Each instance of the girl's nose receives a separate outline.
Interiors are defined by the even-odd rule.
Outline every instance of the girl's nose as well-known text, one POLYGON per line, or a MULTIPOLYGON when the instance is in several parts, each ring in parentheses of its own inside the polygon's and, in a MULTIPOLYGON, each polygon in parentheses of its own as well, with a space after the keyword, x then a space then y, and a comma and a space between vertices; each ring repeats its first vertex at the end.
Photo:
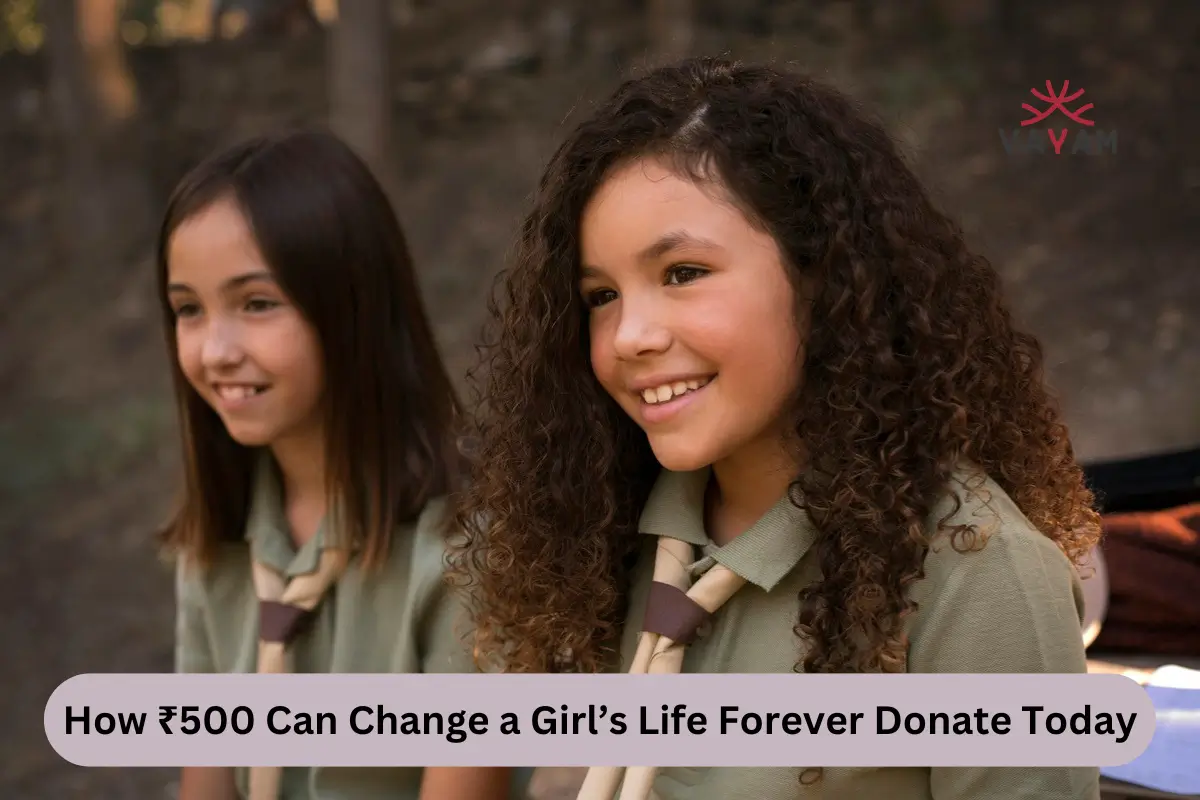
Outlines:
POLYGON ((235 332, 231 330, 230 326, 216 323, 209 327, 202 349, 202 363, 207 368, 216 368, 232 366, 240 362, 243 356, 243 350, 237 340, 235 332))
POLYGON ((656 313, 651 302, 632 302, 626 296, 622 300, 621 317, 615 333, 614 350, 620 358, 628 360, 666 351, 671 345, 672 339, 669 329, 661 313, 656 313))

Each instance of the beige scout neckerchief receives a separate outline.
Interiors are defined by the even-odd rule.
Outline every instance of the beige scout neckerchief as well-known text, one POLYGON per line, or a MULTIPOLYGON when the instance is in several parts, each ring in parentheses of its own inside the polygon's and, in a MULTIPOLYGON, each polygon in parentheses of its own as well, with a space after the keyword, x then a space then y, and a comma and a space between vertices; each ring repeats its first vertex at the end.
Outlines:
MULTIPOLYGON (((259 639, 257 669, 258 674, 282 674, 290 671, 288 647, 312 619, 314 610, 344 570, 349 557, 345 549, 327 548, 322 551, 315 572, 296 576, 289 581, 275 569, 256 559, 253 563, 253 579, 259 603, 259 639)), ((279 800, 282 771, 281 767, 252 767, 249 778, 249 800, 279 800)))
MULTIPOLYGON (((640 639, 629 672, 633 674, 678 674, 681 669, 686 646, 692 642, 699 628, 746 583, 746 579, 721 564, 714 564, 691 588, 688 565, 692 560, 693 546, 689 543, 667 537, 659 537, 651 586, 647 600, 640 639)), ((622 800, 647 800, 658 771, 658 767, 590 767, 576 800, 611 800, 620 783, 622 800)))

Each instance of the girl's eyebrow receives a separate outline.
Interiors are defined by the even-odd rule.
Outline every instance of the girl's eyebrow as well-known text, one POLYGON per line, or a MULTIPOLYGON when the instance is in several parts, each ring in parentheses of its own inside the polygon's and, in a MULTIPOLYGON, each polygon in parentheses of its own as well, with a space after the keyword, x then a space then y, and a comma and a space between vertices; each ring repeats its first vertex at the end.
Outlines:
POLYGON ((581 265, 580 274, 581 279, 597 279, 603 277, 603 270, 597 267, 586 265, 581 265))
MULTIPOLYGON (((673 251, 684 249, 716 251, 722 247, 714 241, 697 236, 683 230, 679 230, 664 234, 642 250, 637 257, 640 262, 647 263, 652 262, 673 251)), ((580 279, 603 278, 603 270, 597 267, 585 264, 580 267, 580 279)))
POLYGON ((665 234, 643 249, 637 258, 644 262, 653 261, 673 251, 686 248, 710 250, 717 250, 721 247, 713 241, 692 234, 684 230, 677 230, 665 234))
MULTIPOLYGON (((225 281, 222 287, 222 291, 229 291, 240 287, 247 283, 259 280, 275 282, 275 278, 270 272, 264 271, 257 271, 253 272, 245 273, 230 278, 225 281)), ((187 284, 181 283, 170 283, 167 288, 167 292, 192 292, 193 290, 187 284)))

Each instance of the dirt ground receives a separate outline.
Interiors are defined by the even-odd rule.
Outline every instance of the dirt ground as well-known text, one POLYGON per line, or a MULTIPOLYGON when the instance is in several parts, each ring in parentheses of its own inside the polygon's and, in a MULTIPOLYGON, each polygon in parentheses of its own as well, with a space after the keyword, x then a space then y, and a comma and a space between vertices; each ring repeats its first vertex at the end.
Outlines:
MULTIPOLYGON (((936 30, 884 19, 874 34, 855 29, 842 4, 782 3, 769 12, 720 15, 717 2, 705 5, 696 51, 794 62, 858 94, 893 125, 944 204, 958 213, 973 241, 1004 272, 1017 313, 1046 343, 1052 382, 1063 397, 1079 453, 1090 460, 1200 441, 1200 249, 1200 159, 1195 142, 1200 120, 1195 42, 1200 40, 1200 4, 1104 1, 1014 5, 1007 27, 936 30), (1119 132, 1116 155, 1008 156, 997 131, 1018 128, 1030 90, 1048 80, 1086 89, 1098 127, 1119 132)), ((172 773, 158 770, 88 770, 65 764, 48 746, 41 729, 44 703, 57 683, 80 672, 168 670, 171 659, 172 604, 169 575, 155 560, 149 534, 172 500, 177 458, 147 251, 120 270, 67 268, 50 257, 48 217, 60 160, 45 143, 50 117, 39 58, 0 58, 0 537, 0 640, 8 642, 0 668, 0 798, 154 798, 170 796, 172 773)), ((490 4, 459 1, 428 10, 397 36, 395 111, 400 203, 447 360, 456 376, 466 367, 490 278, 503 258, 529 191, 563 127, 640 59, 642 25, 616 0, 569 5, 556 27, 503 18, 490 4)), ((319 118, 324 111, 321 40, 193 46, 135 53, 150 138, 144 160, 159 200, 185 167, 220 141, 282 123, 319 118)))

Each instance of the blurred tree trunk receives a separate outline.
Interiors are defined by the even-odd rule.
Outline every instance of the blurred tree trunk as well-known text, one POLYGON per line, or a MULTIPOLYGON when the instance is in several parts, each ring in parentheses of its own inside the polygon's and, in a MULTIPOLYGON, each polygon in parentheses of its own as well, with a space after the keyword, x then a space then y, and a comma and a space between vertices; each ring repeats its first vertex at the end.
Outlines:
POLYGON ((329 82, 331 126, 368 164, 388 189, 392 188, 392 166, 389 151, 391 132, 391 78, 390 73, 391 13, 388 0, 341 0, 330 40, 329 66, 330 70, 329 82))
POLYGON ((649 38, 652 52, 651 56, 656 63, 662 64, 678 60, 690 54, 694 39, 694 23, 695 11, 692 0, 648 0, 648 16, 649 38))
POLYGON ((148 207, 145 178, 137 160, 141 154, 130 139, 138 114, 137 85, 126 61, 120 33, 120 9, 118 0, 44 0, 40 9, 45 23, 50 65, 49 76, 50 92, 58 127, 58 142, 64 178, 57 194, 58 217, 54 245, 69 264, 114 266, 129 255, 129 249, 146 230, 148 207))
POLYGON ((78 0, 76 6, 78 13, 78 34, 84 53, 88 71, 94 86, 93 96, 97 97, 103 124, 119 124, 133 118, 137 111, 138 101, 136 84, 128 64, 120 32, 121 4, 118 0, 78 0))

